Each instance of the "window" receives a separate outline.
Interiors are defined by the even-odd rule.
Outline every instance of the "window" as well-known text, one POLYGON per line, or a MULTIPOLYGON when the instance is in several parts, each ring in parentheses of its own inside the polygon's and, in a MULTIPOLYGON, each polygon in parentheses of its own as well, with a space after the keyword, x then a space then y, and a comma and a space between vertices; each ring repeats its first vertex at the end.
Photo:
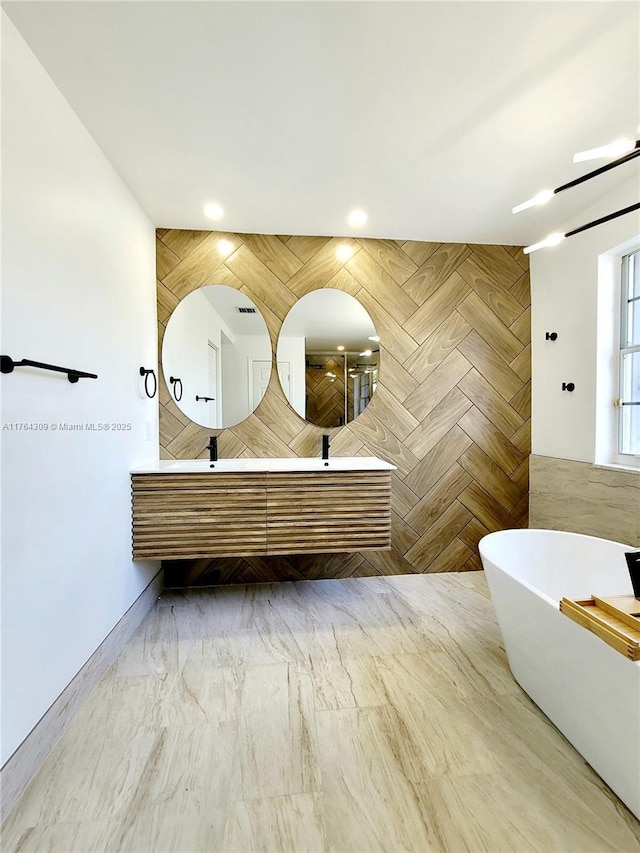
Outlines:
POLYGON ((621 285, 622 304, 620 345, 619 398, 617 402, 619 409, 619 450, 621 454, 640 455, 640 249, 623 257, 621 285))

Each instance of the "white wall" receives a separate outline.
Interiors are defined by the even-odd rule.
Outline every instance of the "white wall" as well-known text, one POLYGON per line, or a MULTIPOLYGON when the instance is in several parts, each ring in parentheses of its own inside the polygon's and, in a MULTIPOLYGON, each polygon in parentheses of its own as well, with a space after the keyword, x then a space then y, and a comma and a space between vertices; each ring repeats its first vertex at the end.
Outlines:
MULTIPOLYGON (((607 317, 602 313, 609 311, 611 325, 617 327, 619 307, 616 299, 612 297, 612 277, 603 275, 612 264, 600 258, 605 253, 615 252, 619 254, 640 235, 640 218, 636 212, 571 237, 556 247, 533 252, 530 256, 532 303, 532 449, 534 454, 587 462, 596 461, 596 423, 611 422, 613 395, 611 386, 606 387, 605 374, 611 376, 615 366, 606 348, 611 348, 613 335, 606 336, 607 317), (574 393, 560 390, 563 382, 575 382, 574 393), (547 331, 559 333, 557 341, 549 342, 544 339, 547 331), (598 325, 598 300, 601 304, 600 329, 598 325), (596 375, 600 380, 600 392, 596 393, 596 375), (599 292, 599 269, 601 273, 599 292)), ((638 181, 635 176, 596 205, 586 209, 566 230, 586 223, 638 201, 638 181)), ((598 461, 603 461, 601 447, 598 461)))
POLYGON ((201 290, 191 293, 181 301, 171 316, 163 339, 162 352, 163 371, 167 387, 174 393, 169 381, 172 376, 182 380, 182 398, 178 403, 179 407, 192 421, 206 427, 222 426, 226 383, 221 379, 220 361, 222 357, 222 332, 229 337, 232 333, 201 290), (196 401, 195 396, 210 396, 209 365, 209 341, 218 349, 218 385, 214 402, 196 401))
POLYGON ((129 467, 157 457, 157 402, 141 396, 139 366, 157 367, 153 226, 6 17, 2 12, 3 93, 2 352, 16 359, 29 358, 98 373, 99 379, 70 384, 64 376, 24 368, 0 377, 3 422, 132 424, 126 431, 1 431, 2 488, 2 764, 6 760, 159 570, 158 563, 132 563, 131 556, 129 467))
POLYGON ((305 419, 306 415, 306 367, 305 340, 304 336, 286 336, 280 335, 277 344, 277 363, 285 362, 290 365, 289 384, 290 391, 289 402, 301 418, 305 419))
POLYGON ((272 363, 272 353, 270 340, 267 335, 234 335, 233 345, 224 345, 222 352, 222 380, 225 391, 223 414, 225 426, 234 426, 249 416, 253 410, 251 361, 262 361, 272 363))

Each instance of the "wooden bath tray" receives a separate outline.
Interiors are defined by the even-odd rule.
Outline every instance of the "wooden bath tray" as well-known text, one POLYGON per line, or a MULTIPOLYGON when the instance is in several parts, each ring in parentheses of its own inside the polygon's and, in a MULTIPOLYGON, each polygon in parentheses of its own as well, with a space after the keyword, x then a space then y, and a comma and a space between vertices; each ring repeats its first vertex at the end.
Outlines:
POLYGON ((571 600, 564 597, 560 603, 560 611, 574 621, 592 632, 609 645, 633 661, 640 661, 640 601, 631 596, 618 596, 605 598, 594 597, 584 600, 571 600))

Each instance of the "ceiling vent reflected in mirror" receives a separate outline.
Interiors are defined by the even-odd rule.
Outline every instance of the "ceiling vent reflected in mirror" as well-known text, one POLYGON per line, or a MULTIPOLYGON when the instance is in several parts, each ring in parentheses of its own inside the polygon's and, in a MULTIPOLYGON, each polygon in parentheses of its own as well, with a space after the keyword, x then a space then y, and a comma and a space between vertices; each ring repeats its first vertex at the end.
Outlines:
POLYGON ((331 288, 324 288, 305 295, 291 308, 282 325, 277 346, 278 375, 285 395, 296 412, 308 422, 326 429, 339 427, 351 422, 364 411, 376 390, 379 370, 379 349, 372 341, 379 341, 374 325, 368 313, 355 297, 343 291, 331 288))

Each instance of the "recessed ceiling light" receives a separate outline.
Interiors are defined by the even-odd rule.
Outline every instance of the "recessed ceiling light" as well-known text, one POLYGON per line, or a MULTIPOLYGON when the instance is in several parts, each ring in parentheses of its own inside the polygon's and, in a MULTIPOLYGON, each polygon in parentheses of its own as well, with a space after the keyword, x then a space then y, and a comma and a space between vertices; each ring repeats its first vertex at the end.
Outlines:
POLYGON ((360 209, 352 210, 348 217, 348 224, 353 227, 356 228, 362 227, 367 221, 367 216, 366 212, 360 209))
POLYGON ((369 349, 359 353, 360 356, 367 356, 367 357, 372 355, 372 350, 369 349))
POLYGON ((374 336, 369 336, 368 339, 369 340, 373 342, 378 342, 380 341, 380 337, 376 335, 372 335, 374 336))
POLYGON ((344 351, 345 347, 342 345, 338 345, 337 348, 338 351, 344 351))
POLYGON ((337 257, 342 260, 348 260, 354 253, 354 249, 348 244, 342 244, 337 247, 336 252, 337 257))
POLYGON ((224 211, 221 205, 215 202, 211 202, 206 204, 204 208, 204 213, 206 217, 216 221, 221 219, 224 215, 224 211))

